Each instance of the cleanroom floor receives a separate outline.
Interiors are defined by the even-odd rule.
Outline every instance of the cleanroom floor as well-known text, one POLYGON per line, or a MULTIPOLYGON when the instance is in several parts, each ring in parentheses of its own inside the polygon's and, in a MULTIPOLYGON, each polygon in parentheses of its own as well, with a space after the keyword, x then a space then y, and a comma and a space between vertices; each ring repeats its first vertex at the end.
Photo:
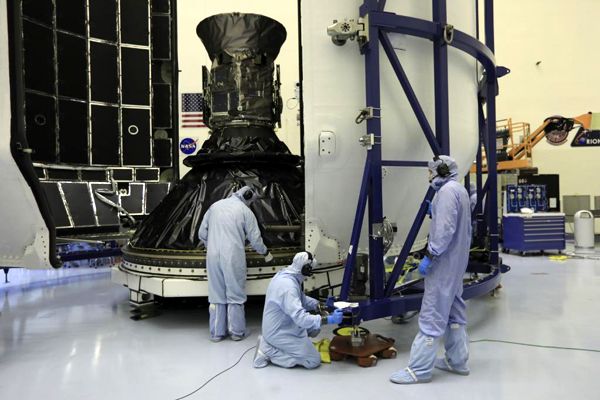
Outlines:
MULTIPOLYGON (((396 325, 385 319, 364 323, 371 331, 395 338, 399 353, 397 359, 380 361, 376 367, 363 369, 349 361, 326 364, 315 370, 284 369, 273 366, 258 370, 251 368, 252 349, 246 354, 238 365, 214 379, 188 399, 345 399, 385 398, 412 399, 597 399, 600 388, 598 369, 600 362, 600 261, 576 259, 553 261, 546 256, 526 256, 503 255, 504 262, 513 268, 503 278, 503 287, 496 297, 487 296, 469 301, 470 340, 491 339, 541 345, 594 349, 598 352, 533 347, 495 342, 471 343, 470 374, 467 378, 435 370, 433 381, 428 384, 407 386, 396 385, 388 381, 389 374, 406 365, 412 340, 418 328, 416 318, 403 325, 396 325)), ((256 300, 247 306, 248 324, 253 334, 244 341, 213 343, 208 340, 206 304, 164 308, 161 316, 136 322, 130 319, 127 290, 111 282, 108 269, 73 268, 56 271, 10 271, 8 286, 0 282, 0 399, 175 399, 193 391, 214 375, 235 363, 246 349, 254 345, 260 328, 261 304, 256 300)), ((331 337, 331 328, 326 326, 319 337, 331 337)))

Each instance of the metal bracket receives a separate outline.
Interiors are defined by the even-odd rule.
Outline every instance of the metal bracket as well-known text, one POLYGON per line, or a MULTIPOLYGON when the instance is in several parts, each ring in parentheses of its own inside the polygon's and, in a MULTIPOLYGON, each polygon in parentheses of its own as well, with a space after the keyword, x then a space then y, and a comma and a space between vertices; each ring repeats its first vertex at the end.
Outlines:
POLYGON ((26 154, 31 154, 33 153, 33 149, 31 148, 24 147, 21 142, 16 142, 15 144, 16 150, 26 154))
POLYGON ((446 24, 443 28, 443 39, 446 44, 451 44, 453 40, 454 36, 454 29, 453 25, 449 24, 446 24))
POLYGON ((319 135, 319 157, 332 157, 335 155, 336 141, 335 133, 330 131, 322 131, 319 135))
POLYGON ((510 69, 507 68, 502 66, 498 66, 497 68, 496 66, 496 72, 497 78, 500 78, 510 73, 511 72, 510 69))
POLYGON ((357 38, 360 46, 369 41, 368 24, 368 15, 364 17, 356 19, 351 19, 345 18, 341 21, 333 20, 333 24, 327 27, 327 34, 332 37, 332 41, 335 45, 342 46, 346 43, 348 39, 353 40, 357 38))
POLYGON ((370 106, 365 108, 361 109, 358 115, 355 120, 355 124, 359 124, 366 120, 374 118, 381 118, 381 116, 379 115, 374 115, 374 110, 382 110, 379 108, 375 108, 370 106))
POLYGON ((358 21, 361 26, 361 27, 358 31, 358 40, 360 45, 364 45, 365 43, 369 42, 370 38, 369 37, 369 16, 367 13, 365 16, 358 19, 358 21))
POLYGON ((371 237, 376 239, 381 238, 383 238, 384 231, 384 227, 383 223, 374 223, 376 224, 372 224, 372 233, 371 237))
POLYGON ((380 144, 380 141, 376 141, 375 135, 371 133, 362 136, 359 138, 359 142, 362 146, 367 147, 368 150, 371 150, 375 144, 380 144))

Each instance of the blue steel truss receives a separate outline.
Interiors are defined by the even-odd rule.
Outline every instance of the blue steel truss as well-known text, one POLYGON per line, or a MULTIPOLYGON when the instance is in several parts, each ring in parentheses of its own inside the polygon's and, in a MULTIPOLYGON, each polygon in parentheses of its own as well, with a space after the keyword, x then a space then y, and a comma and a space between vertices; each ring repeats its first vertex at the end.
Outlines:
MULTIPOLYGON (((484 278, 465 285, 463 298, 467 299, 492 291, 500 282, 500 273, 509 270, 501 264, 498 252, 498 238, 496 150, 496 119, 495 98, 497 91, 497 79, 507 72, 503 67, 496 67, 494 53, 493 0, 485 0, 485 32, 486 44, 454 28, 449 41, 446 15, 446 0, 432 0, 433 16, 431 21, 384 12, 386 0, 365 0, 360 9, 360 17, 368 16, 368 41, 362 45, 361 51, 365 59, 366 106, 380 113, 380 48, 384 50, 403 89, 425 137, 431 148, 433 155, 450 154, 449 137, 448 74, 448 46, 452 46, 472 56, 483 66, 485 73, 485 117, 482 101, 479 108, 479 147, 476 159, 478 200, 474 213, 477 219, 477 235, 488 239, 489 256, 488 273, 484 278), (389 33, 401 33, 433 41, 434 63, 435 111, 435 132, 430 125, 408 78, 390 42, 389 33), (487 178, 484 184, 481 151, 482 144, 486 150, 488 171, 487 178)), ((429 188, 417 213, 392 272, 386 282, 383 258, 383 238, 374 234, 374 224, 383 224, 382 166, 411 167, 427 167, 427 161, 382 160, 382 145, 381 118, 368 118, 366 122, 367 133, 374 135, 374 145, 368 150, 363 175, 340 296, 341 300, 348 300, 352 275, 355 266, 364 215, 368 207, 370 299, 362 302, 355 312, 355 321, 368 320, 420 309, 422 294, 393 296, 396 283, 426 215, 427 203, 434 195, 433 189, 429 188)))

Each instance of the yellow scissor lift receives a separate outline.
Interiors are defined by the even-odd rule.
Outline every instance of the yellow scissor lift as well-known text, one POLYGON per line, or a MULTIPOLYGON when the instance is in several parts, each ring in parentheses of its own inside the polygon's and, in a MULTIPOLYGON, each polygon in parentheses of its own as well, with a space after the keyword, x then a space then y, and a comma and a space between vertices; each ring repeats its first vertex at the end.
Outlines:
MULTIPOLYGON (((503 138, 498 138, 497 147, 498 153, 503 152, 506 154, 506 159, 497 161, 497 171, 504 171, 524 169, 533 167, 532 154, 532 148, 548 135, 561 139, 562 137, 566 141, 569 132, 575 125, 579 125, 585 129, 590 129, 591 125, 592 113, 588 113, 572 118, 566 118, 558 116, 550 117, 544 120, 543 124, 532 132, 530 130, 530 124, 525 122, 513 122, 511 118, 500 120, 496 122, 496 126, 497 132, 507 132, 508 138, 505 145, 503 138)), ((483 171, 487 173, 487 163, 485 153, 485 149, 482 148, 482 157, 483 171)), ((476 173, 476 167, 474 164, 471 168, 472 173, 476 173)))

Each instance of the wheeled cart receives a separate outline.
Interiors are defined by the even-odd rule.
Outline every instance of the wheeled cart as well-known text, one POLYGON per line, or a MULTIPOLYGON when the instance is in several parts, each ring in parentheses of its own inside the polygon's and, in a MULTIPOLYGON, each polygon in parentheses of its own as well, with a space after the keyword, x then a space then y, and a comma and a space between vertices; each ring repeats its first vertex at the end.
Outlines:
POLYGON ((361 329, 360 336, 360 344, 353 343, 354 338, 350 335, 337 334, 332 340, 329 348, 331 361, 341 361, 349 357, 355 358, 359 366, 364 367, 368 367, 375 366, 379 358, 395 358, 397 354, 397 350, 393 347, 394 339, 385 337, 381 335, 368 333, 367 330, 361 329))
POLYGON ((503 216, 502 220, 503 228, 504 252, 508 252, 512 250, 518 251, 523 255, 528 251, 558 250, 560 252, 565 249, 565 214, 561 213, 536 213, 532 214, 514 213, 508 213, 503 216))

